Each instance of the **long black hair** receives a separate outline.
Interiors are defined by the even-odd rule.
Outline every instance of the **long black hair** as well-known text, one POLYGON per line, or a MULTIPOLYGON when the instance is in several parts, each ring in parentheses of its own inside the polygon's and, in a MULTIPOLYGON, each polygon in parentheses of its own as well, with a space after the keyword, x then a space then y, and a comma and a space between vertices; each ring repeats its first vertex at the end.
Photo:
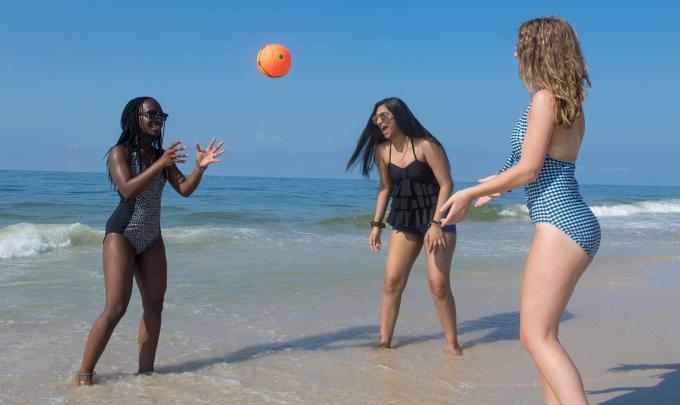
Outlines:
POLYGON ((379 106, 384 105, 393 116, 399 129, 407 136, 411 138, 423 138, 429 140, 440 146, 445 156, 446 154, 442 145, 416 118, 403 100, 396 97, 390 97, 381 100, 376 103, 369 117, 368 121, 357 142, 356 148, 347 164, 346 171, 348 171, 358 164, 360 155, 362 163, 361 168, 362 174, 365 178, 369 177, 371 171, 375 165, 375 152, 377 145, 382 143, 387 140, 378 126, 372 122, 372 118, 376 113, 379 106))
MULTIPOLYGON (((152 97, 144 96, 134 98, 126 104, 121 115, 120 124, 122 131, 117 143, 107 151, 105 158, 107 158, 113 148, 120 145, 124 146, 131 151, 139 151, 139 138, 143 135, 139 123, 139 116, 142 111, 142 105, 147 100, 152 100, 158 102, 152 97)), ((151 147, 157 160, 162 154, 163 136, 165 127, 164 123, 160 136, 152 138, 151 147)), ((107 159, 107 170, 110 180, 112 181, 109 169, 107 159)))

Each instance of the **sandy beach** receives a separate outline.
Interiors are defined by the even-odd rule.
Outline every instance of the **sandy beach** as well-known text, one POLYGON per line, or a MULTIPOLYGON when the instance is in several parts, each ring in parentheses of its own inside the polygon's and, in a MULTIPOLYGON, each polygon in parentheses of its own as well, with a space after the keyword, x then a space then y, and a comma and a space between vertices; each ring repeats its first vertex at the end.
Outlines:
MULTIPOLYGON (((136 298, 102 358, 96 387, 75 389, 71 376, 77 368, 83 337, 89 324, 84 320, 65 322, 53 335, 28 338, 19 325, 3 325, 4 356, 0 397, 1 403, 181 403, 380 404, 397 402, 409 404, 541 404, 542 392, 535 368, 518 340, 519 272, 486 268, 483 274, 464 272, 455 277, 454 290, 459 307, 459 331, 465 354, 456 358, 444 352, 442 336, 428 294, 422 262, 415 269, 405 295, 393 350, 377 350, 380 277, 376 274, 361 289, 360 301, 346 304, 355 311, 324 306, 328 296, 343 294, 342 281, 325 291, 288 291, 297 298, 278 305, 273 299, 258 309, 233 314, 228 306, 200 305, 200 291, 175 286, 168 303, 155 376, 135 376, 136 324, 140 305, 136 298), (194 307, 193 311, 178 311, 177 306, 194 307), (74 325, 80 333, 67 332, 74 325), (71 337, 67 342, 60 333, 71 337)), ((675 349, 680 332, 677 289, 680 256, 626 258, 595 263, 582 279, 562 321, 560 336, 581 371, 591 403, 622 404, 674 404, 680 399, 680 353, 675 349)), ((70 308, 78 313, 93 313, 88 307, 70 308)), ((519 267, 522 262, 512 261, 507 267, 519 267)))

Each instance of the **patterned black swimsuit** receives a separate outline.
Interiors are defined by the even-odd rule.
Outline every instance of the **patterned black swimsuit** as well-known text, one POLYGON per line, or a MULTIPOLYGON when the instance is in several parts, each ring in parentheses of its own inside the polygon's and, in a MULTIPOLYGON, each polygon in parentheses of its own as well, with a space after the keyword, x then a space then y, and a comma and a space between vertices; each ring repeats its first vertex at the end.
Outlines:
MULTIPOLYGON (((160 235, 161 196, 166 179, 162 171, 139 195, 126 201, 121 194, 121 202, 106 223, 106 234, 113 233, 121 234, 131 242, 136 254, 140 254, 150 246, 160 235)), ((138 175, 145 169, 138 151, 132 151, 130 155, 130 171, 133 177, 138 175)))

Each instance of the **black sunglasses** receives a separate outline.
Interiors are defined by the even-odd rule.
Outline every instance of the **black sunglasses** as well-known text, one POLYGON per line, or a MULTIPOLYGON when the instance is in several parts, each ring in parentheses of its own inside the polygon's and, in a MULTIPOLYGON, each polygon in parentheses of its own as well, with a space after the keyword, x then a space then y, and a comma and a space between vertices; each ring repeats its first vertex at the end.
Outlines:
POLYGON ((159 112, 152 110, 148 111, 146 111, 139 113, 139 115, 147 117, 148 119, 166 121, 169 115, 167 113, 159 112))

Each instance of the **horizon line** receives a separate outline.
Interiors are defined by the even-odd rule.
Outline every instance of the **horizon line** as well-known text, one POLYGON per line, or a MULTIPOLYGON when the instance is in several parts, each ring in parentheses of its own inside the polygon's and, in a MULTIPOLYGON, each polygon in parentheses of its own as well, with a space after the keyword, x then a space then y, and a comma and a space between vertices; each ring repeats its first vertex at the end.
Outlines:
MULTIPOLYGON (((247 178, 297 179, 335 180, 360 180, 377 181, 377 178, 347 177, 319 177, 309 176, 305 177, 299 176, 286 176, 264 175, 230 175, 208 174, 204 174, 205 177, 224 177, 247 178)), ((96 174, 104 174, 107 172, 101 171, 80 171, 58 170, 13 169, 4 169, 0 168, 0 172, 4 171, 13 172, 60 173, 73 173, 96 174)), ((649 187, 665 187, 680 188, 680 184, 660 184, 656 185, 644 184, 629 184, 587 183, 578 182, 580 186, 609 186, 622 187, 626 186, 649 187)), ((453 183, 477 183, 477 180, 457 180, 453 183)))

